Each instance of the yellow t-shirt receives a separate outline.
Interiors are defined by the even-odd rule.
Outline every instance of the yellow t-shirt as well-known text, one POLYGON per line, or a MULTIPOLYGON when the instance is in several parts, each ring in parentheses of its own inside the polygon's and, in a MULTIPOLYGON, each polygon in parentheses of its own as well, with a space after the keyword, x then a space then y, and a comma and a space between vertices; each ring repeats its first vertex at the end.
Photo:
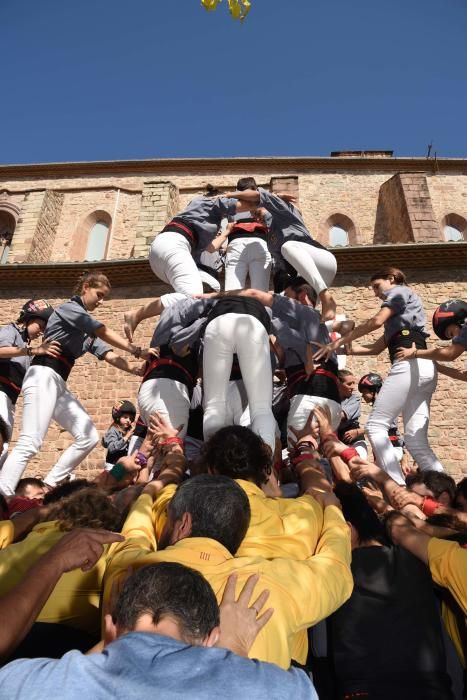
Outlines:
POLYGON ((353 582, 350 566, 351 555, 349 530, 340 510, 332 505, 325 509, 322 528, 314 555, 302 561, 280 558, 269 560, 259 556, 233 556, 217 541, 205 538, 186 538, 162 551, 156 551, 157 544, 154 535, 152 498, 144 493, 137 501, 129 515, 122 531, 126 538, 125 542, 112 544, 110 548, 104 588, 103 612, 108 613, 112 587, 119 588, 130 570, 149 564, 164 561, 174 561, 196 569, 207 578, 220 603, 229 574, 238 573, 238 592, 252 573, 261 575, 251 599, 256 598, 262 590, 267 589, 271 592, 265 607, 274 607, 274 615, 257 637, 250 651, 250 657, 277 664, 288 669, 293 654, 298 661, 295 641, 297 634, 330 615, 351 596, 353 582))
MULTIPOLYGON (((79 569, 65 573, 60 578, 36 620, 44 622, 66 624, 93 634, 99 634, 100 616, 99 612, 101 587, 106 565, 106 548, 102 556, 90 571, 84 572, 79 569)), ((10 545, 0 552, 0 595, 7 593, 15 587, 28 573, 29 568, 59 540, 65 533, 59 529, 57 520, 36 525, 26 538, 20 542, 10 545)))
POLYGON ((12 520, 2 520, 0 523, 0 550, 2 550, 12 543, 14 538, 14 526, 12 520))

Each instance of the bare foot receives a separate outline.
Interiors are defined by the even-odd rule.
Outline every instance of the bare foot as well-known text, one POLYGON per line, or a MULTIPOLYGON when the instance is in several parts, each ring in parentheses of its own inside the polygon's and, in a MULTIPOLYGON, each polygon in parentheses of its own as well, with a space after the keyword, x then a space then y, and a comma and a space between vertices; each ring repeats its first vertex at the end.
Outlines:
POLYGON ((319 294, 322 308, 321 314, 321 318, 323 322, 327 321, 334 320, 336 315, 336 303, 332 295, 329 290, 325 290, 319 294))
POLYGON ((130 310, 124 314, 124 331, 125 335, 131 343, 133 340, 133 335, 139 323, 138 314, 138 310, 130 310))

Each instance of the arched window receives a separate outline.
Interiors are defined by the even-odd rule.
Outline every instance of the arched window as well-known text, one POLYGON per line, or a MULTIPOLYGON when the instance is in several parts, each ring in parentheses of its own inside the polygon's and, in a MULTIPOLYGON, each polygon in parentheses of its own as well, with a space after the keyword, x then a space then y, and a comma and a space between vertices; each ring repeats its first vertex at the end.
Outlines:
POLYGON ((99 219, 92 227, 89 233, 86 252, 85 256, 85 260, 89 261, 96 260, 102 260, 105 256, 109 231, 109 227, 107 223, 99 219))
POLYGON ((464 240, 467 240, 467 220, 461 215, 454 213, 450 213, 443 218, 441 222, 441 226, 443 233, 444 240, 447 242, 456 242, 464 240))
POLYGON ((329 243, 331 247, 340 247, 349 245, 349 237, 348 233, 345 229, 340 226, 335 225, 330 227, 329 232, 329 243))
POLYGON ((0 264, 6 264, 8 259, 12 240, 16 225, 15 217, 9 212, 0 209, 0 264))
POLYGON ((447 242, 452 241, 454 242, 458 241, 463 240, 463 236, 461 231, 455 227, 451 225, 446 225, 444 228, 444 237, 447 242))

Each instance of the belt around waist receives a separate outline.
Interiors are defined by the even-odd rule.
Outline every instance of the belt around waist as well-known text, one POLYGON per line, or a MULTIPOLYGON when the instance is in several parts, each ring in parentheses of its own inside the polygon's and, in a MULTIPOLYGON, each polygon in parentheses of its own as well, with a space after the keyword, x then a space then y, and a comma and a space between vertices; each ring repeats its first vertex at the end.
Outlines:
POLYGON ((22 388, 8 378, 0 375, 0 391, 7 395, 13 404, 16 404, 18 398, 22 388))
POLYGON ((55 372, 56 371, 66 382, 75 363, 74 358, 69 357, 62 355, 55 357, 44 355, 34 357, 31 364, 35 366, 44 366, 52 368, 55 372))
POLYGON ((307 378, 304 368, 287 370, 286 368, 288 393, 290 398, 300 394, 315 396, 321 396, 340 403, 340 398, 338 388, 338 378, 336 374, 328 369, 319 367, 307 378))
POLYGON ((160 377, 171 379, 182 382, 184 384, 190 389, 194 387, 195 380, 191 373, 181 364, 169 358, 157 358, 149 363, 144 375, 142 382, 148 381, 150 379, 160 377))
POLYGON ((427 347, 425 335, 420 331, 416 329, 407 328, 403 328, 392 335, 387 344, 391 362, 393 362, 397 349, 401 347, 406 348, 411 348, 413 343, 414 343, 417 349, 426 349, 427 347))
POLYGON ((196 247, 198 243, 198 237, 194 229, 184 222, 176 219, 173 219, 163 228, 161 232, 165 232, 178 233, 182 235, 191 245, 192 249, 196 247))

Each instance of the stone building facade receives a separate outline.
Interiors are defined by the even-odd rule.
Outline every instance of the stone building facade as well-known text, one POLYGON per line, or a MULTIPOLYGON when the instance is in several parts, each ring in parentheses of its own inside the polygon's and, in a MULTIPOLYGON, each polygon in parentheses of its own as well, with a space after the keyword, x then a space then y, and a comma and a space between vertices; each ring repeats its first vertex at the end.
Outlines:
MULTIPOLYGON (((78 275, 85 269, 101 268, 112 280, 112 296, 97 315, 116 330, 121 330, 124 311, 168 289, 152 275, 146 258, 151 240, 171 217, 209 183, 223 190, 233 189, 239 176, 253 175, 259 184, 274 191, 286 190, 295 193, 309 230, 320 242, 332 247, 338 261, 335 293, 339 307, 358 322, 374 313, 379 305, 367 286, 371 272, 390 263, 406 271, 409 281, 424 300, 428 316, 437 304, 450 297, 467 298, 467 159, 395 158, 386 152, 336 153, 327 158, 276 158, 184 159, 119 162, 0 166, 0 325, 14 319, 22 303, 30 297, 44 297, 57 304, 69 297, 78 275)), ((440 377, 432 408, 430 438, 439 455, 455 478, 467 472, 467 439, 466 422, 467 384, 440 377)), ((137 399, 138 378, 119 372, 90 356, 79 359, 69 383, 102 433, 109 426, 111 406, 117 398, 137 399)), ((32 463, 29 473, 44 473, 71 440, 53 424, 40 455, 32 463)), ((386 374, 389 366, 385 355, 377 358, 350 358, 348 363, 358 376, 371 369, 386 374)), ((91 473, 102 463, 103 451, 99 446, 81 466, 77 473, 91 473)), ((150 339, 152 324, 146 321, 137 333, 142 343, 150 339)), ((466 363, 460 358, 456 363, 461 369, 466 363)), ((20 399, 17 426, 21 414, 20 399)))

